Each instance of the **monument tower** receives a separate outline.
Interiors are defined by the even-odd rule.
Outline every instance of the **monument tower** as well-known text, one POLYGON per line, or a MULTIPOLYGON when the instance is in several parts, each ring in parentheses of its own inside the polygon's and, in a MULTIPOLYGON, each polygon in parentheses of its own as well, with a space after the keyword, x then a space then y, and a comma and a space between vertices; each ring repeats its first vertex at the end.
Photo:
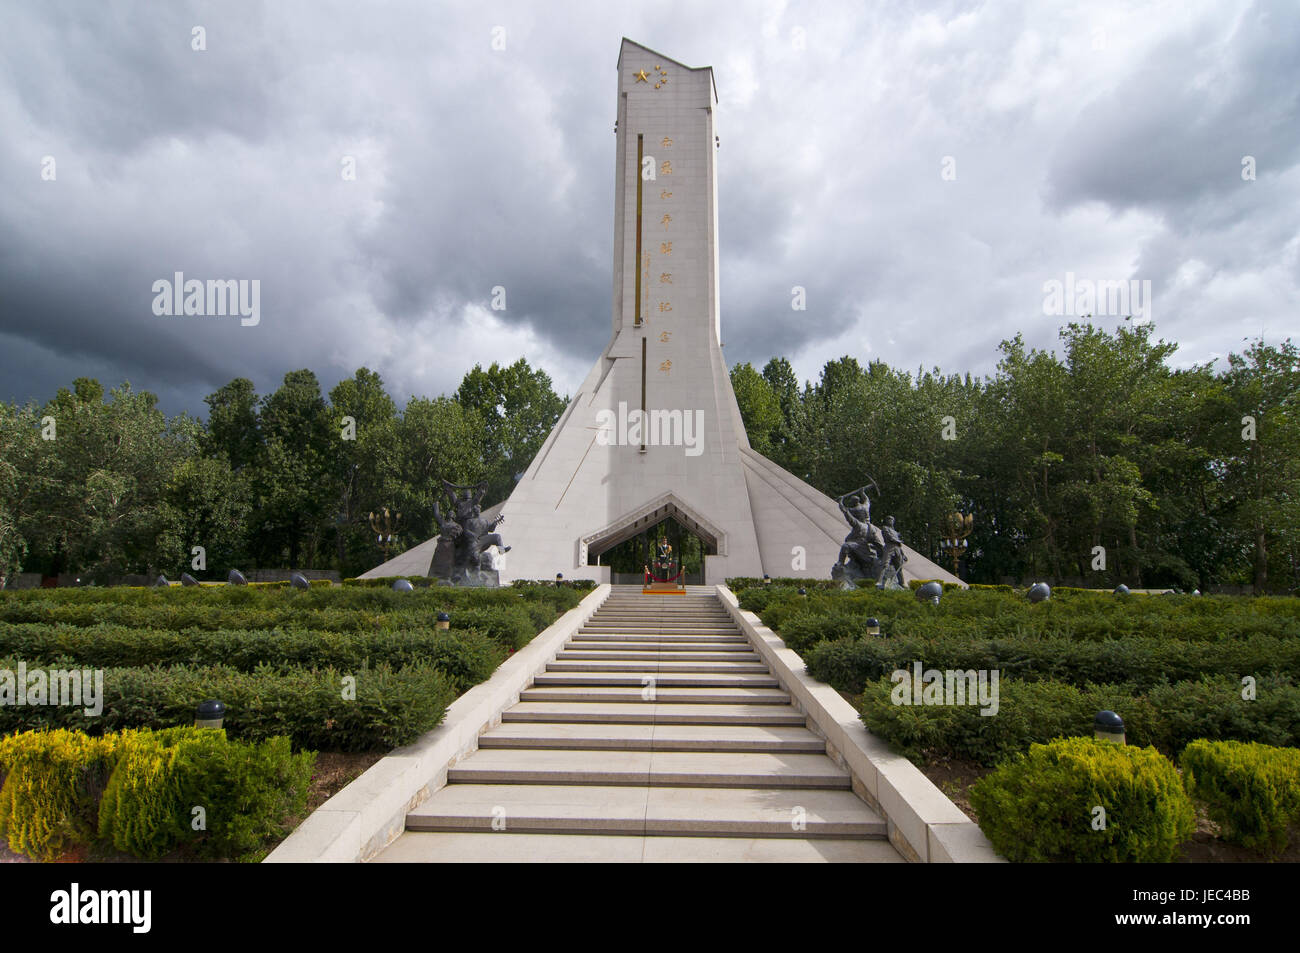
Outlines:
MULTIPOLYGON (((500 531, 512 548, 502 565, 501 580, 565 577, 609 581, 609 568, 598 564, 601 553, 670 517, 701 540, 705 550, 705 583, 719 583, 729 576, 828 576, 848 529, 834 501, 750 449, 722 352, 718 252, 716 89, 711 67, 691 68, 624 38, 618 61, 611 339, 504 505, 484 515, 505 515, 500 531)), ((370 577, 427 573, 435 541, 430 541, 366 573, 370 577)), ((905 576, 954 580, 954 576, 908 549, 905 576)))

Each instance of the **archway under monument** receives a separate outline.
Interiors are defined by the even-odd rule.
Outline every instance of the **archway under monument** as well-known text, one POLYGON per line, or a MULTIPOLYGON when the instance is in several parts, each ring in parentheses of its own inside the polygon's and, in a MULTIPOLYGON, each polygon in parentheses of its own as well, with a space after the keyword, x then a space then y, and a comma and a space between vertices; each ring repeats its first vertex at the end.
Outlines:
POLYGON ((582 557, 586 565, 606 567, 611 582, 617 584, 642 584, 646 567, 652 564, 661 538, 665 538, 679 561, 684 585, 704 584, 707 558, 725 552, 725 536, 719 530, 668 493, 625 518, 582 539, 582 557))

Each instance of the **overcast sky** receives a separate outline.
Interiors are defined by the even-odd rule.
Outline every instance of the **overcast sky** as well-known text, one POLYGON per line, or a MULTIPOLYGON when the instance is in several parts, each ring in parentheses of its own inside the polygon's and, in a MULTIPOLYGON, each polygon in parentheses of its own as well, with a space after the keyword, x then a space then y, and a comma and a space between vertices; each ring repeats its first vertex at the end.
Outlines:
POLYGON ((310 367, 328 388, 363 364, 381 373, 395 399, 450 392, 474 363, 525 357, 571 394, 609 339, 616 60, 623 35, 690 66, 713 66, 718 94, 722 326, 728 363, 788 355, 803 379, 842 353, 912 369, 991 373, 999 341, 1022 331, 1029 344, 1051 347, 1068 317, 1045 313, 1045 281, 1149 281, 1157 335, 1178 342, 1177 364, 1215 360, 1252 338, 1300 337, 1300 3, 1221 0, 1140 4, 668 2, 116 3, 6 2, 0 59, 0 399, 43 401, 78 375, 155 391, 168 411, 206 412, 201 398, 235 376, 249 376, 264 394, 290 369, 310 367), (260 280, 260 323, 244 327, 238 317, 155 316, 153 283, 180 271, 188 278, 260 280), (489 310, 493 286, 506 288, 507 311, 489 310), (806 288, 807 311, 791 310, 793 286, 806 288))

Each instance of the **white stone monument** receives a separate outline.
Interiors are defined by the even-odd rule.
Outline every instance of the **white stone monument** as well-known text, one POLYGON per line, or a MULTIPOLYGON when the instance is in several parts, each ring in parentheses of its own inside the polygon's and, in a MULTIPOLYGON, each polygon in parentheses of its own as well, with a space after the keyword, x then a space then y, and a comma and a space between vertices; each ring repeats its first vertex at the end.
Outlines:
MULTIPOLYGON (((716 89, 711 67, 691 68, 624 38, 618 62, 615 230, 611 340, 500 511, 506 518, 498 530, 512 549, 501 579, 609 579, 609 567, 598 565, 600 554, 670 516, 704 541, 706 584, 722 583, 727 576, 828 577, 849 529, 833 500, 750 449, 722 352, 718 258, 716 89)), ((427 573, 433 540, 364 574, 369 577, 427 573)), ((908 549, 904 578, 958 580, 935 564, 908 549)))

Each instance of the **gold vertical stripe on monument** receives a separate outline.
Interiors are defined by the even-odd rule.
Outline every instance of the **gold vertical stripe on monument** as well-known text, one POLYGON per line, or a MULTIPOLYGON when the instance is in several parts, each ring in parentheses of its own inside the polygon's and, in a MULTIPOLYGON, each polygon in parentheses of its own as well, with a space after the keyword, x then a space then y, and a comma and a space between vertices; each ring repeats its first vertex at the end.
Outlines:
POLYGON ((641 171, 643 159, 643 134, 638 134, 637 139, 636 187, 636 221, 635 244, 635 267, 636 271, 635 286, 635 326, 640 326, 642 322, 641 307, 641 278, 642 264, 641 259, 642 237, 642 210, 643 180, 641 171))
POLYGON ((642 412, 641 425, 641 435, 640 452, 646 452, 645 431, 647 418, 646 413, 646 385, 647 363, 647 339, 643 336, 642 341, 641 384, 641 408, 642 412))

